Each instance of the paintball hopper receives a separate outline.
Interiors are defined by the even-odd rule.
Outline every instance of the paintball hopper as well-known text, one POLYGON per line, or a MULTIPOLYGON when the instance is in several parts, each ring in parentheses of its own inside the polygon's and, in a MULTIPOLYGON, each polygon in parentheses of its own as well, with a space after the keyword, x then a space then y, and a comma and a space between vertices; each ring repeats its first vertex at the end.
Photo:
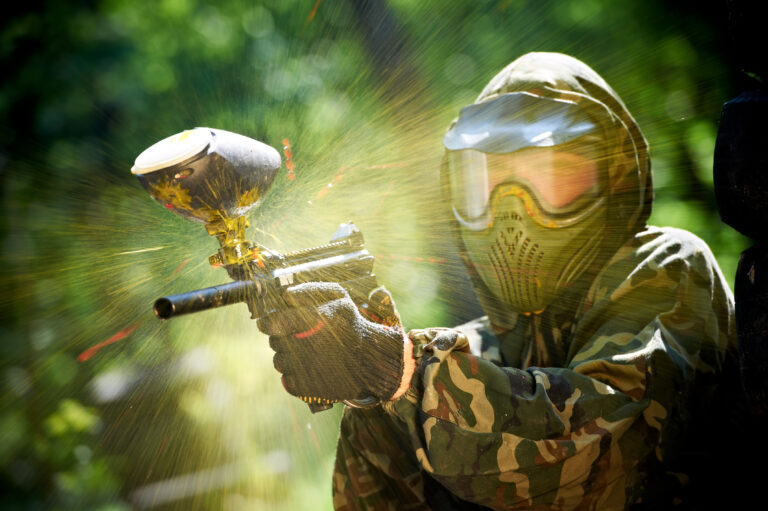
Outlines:
POLYGON ((245 230, 248 226, 247 213, 258 204, 270 186, 281 164, 280 156, 277 150, 259 141, 229 131, 198 127, 169 137, 151 146, 138 156, 131 170, 151 196, 164 207, 187 219, 204 224, 208 232, 219 240, 222 249, 210 259, 211 264, 236 264, 249 255, 250 247, 245 240, 245 230))

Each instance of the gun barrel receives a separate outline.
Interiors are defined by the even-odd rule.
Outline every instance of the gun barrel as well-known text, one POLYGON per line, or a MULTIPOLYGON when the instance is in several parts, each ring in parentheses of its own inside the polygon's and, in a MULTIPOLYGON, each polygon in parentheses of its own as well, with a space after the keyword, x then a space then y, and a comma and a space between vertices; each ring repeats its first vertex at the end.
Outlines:
POLYGON ((158 298, 154 304, 154 314, 161 319, 167 319, 177 316, 246 301, 250 297, 260 294, 262 286, 256 280, 243 280, 179 294, 158 298))

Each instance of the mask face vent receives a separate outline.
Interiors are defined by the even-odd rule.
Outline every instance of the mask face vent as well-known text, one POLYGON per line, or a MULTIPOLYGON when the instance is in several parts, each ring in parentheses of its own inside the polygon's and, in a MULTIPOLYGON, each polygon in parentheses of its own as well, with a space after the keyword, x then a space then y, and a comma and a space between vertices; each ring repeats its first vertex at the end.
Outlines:
POLYGON ((540 270, 540 264, 544 255, 537 243, 532 242, 530 238, 523 236, 522 232, 512 227, 508 227, 500 231, 495 241, 490 247, 489 259, 495 283, 486 283, 499 291, 499 297, 514 307, 524 311, 531 311, 543 308, 537 305, 540 299, 538 274, 540 270))

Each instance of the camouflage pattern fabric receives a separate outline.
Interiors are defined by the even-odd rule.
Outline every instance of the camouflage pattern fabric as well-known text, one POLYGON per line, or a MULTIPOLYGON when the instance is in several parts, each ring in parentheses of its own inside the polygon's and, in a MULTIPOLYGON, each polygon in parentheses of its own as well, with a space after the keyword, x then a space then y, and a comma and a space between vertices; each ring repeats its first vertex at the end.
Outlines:
POLYGON ((567 297, 537 316, 518 316, 509 330, 492 332, 487 317, 455 329, 414 330, 410 332, 420 364, 407 395, 373 410, 344 410, 333 484, 335 509, 464 509, 472 503, 494 509, 624 509, 627 504, 644 502, 658 509, 680 495, 678 487, 692 475, 695 463, 686 463, 688 451, 702 448, 695 441, 713 430, 717 417, 708 410, 719 389, 717 377, 735 368, 732 296, 707 246, 695 236, 677 229, 647 228, 622 247, 596 277, 578 303, 569 303, 567 297), (424 487, 432 479, 458 499, 451 505, 435 507, 424 487))

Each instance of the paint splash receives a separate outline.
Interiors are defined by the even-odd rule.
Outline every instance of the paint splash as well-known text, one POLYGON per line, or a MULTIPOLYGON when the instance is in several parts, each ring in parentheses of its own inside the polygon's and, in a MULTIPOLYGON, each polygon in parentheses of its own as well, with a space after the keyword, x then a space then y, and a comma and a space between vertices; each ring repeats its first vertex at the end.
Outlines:
POLYGON ((93 346, 80 353, 77 358, 79 362, 84 362, 88 360, 92 357, 105 346, 112 344, 125 338, 138 328, 142 322, 138 322, 120 331, 108 339, 93 346))
POLYGON ((309 14, 306 20, 302 29, 303 32, 303 30, 314 18, 317 12, 317 10, 322 1, 323 0, 317 0, 317 1, 312 9, 309 14))
POLYGON ((283 151, 286 159, 285 163, 287 170, 288 168, 287 178, 292 181, 295 179, 294 166, 292 159, 292 154, 290 142, 288 138, 282 140, 283 146, 283 151))
POLYGON ((177 275, 189 262, 192 258, 188 258, 183 261, 173 270, 172 275, 173 276, 177 275))
POLYGON ((385 192, 382 196, 372 216, 372 217, 376 217, 376 216, 381 208, 387 196, 390 192, 393 186, 395 180, 391 180, 385 192))
POLYGON ((144 481, 145 485, 149 481, 155 466, 158 460, 163 452, 166 445, 168 439, 167 435, 164 435, 163 440, 150 466, 144 481))
MULTIPOLYGON (((333 187, 335 183, 340 182, 343 178, 344 174, 351 171, 370 170, 397 168, 401 168, 406 166, 406 163, 394 163, 390 164, 381 164, 362 166, 344 166, 340 168, 334 178, 316 194, 316 200, 325 197, 333 187)), ((393 182, 391 182, 389 187, 382 198, 382 203, 384 198, 389 192, 393 182)))

